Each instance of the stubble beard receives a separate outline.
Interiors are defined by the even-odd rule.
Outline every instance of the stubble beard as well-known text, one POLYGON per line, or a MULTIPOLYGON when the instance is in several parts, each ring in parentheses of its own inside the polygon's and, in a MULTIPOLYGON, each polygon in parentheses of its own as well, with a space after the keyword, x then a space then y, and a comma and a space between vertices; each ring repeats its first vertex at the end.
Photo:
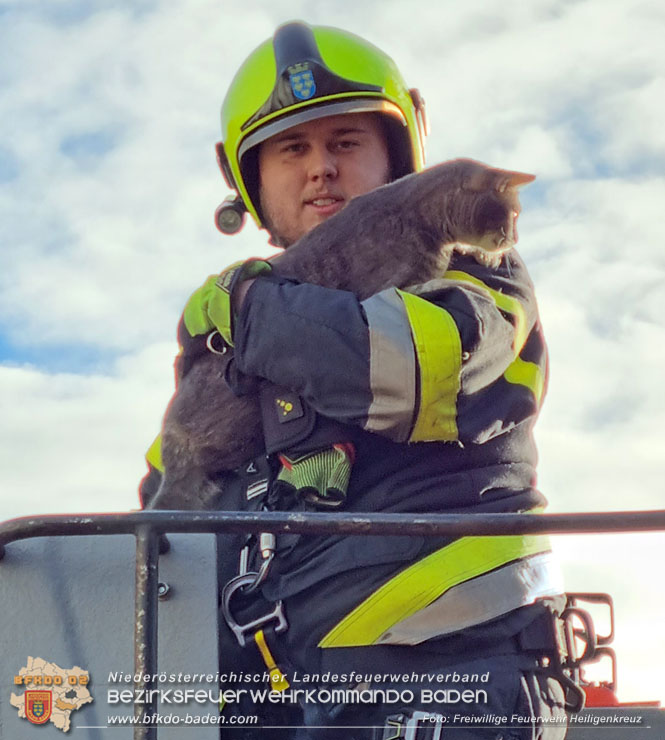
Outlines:
POLYGON ((261 211, 261 219, 266 229, 270 235, 270 244, 285 249, 293 245, 298 239, 287 237, 281 234, 276 224, 276 219, 274 218, 270 208, 266 204, 263 188, 259 187, 259 200, 261 211))

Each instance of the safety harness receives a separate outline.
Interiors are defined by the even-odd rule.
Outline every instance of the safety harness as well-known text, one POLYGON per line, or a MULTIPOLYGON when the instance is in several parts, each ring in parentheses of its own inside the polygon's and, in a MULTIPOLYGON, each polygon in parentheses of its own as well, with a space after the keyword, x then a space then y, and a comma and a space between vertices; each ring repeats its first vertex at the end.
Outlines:
MULTIPOLYGON (((247 509, 254 510, 294 509, 302 507, 324 509, 336 508, 344 502, 355 454, 353 443, 348 440, 349 430, 336 422, 323 419, 291 390, 265 383, 260 393, 261 410, 267 455, 251 461, 236 472, 244 486, 247 509)), ((278 666, 270 645, 276 636, 289 628, 282 601, 270 602, 265 613, 242 622, 235 614, 249 598, 262 598, 259 590, 267 577, 276 552, 275 534, 261 533, 241 550, 237 575, 225 584, 222 593, 222 614, 240 647, 255 644, 269 672, 272 690, 282 691, 290 687, 287 679, 278 666), (255 569, 248 570, 252 552, 255 569)))
MULTIPOLYGON (((356 648, 372 645, 415 645, 491 620, 534 601, 562 593, 563 587, 552 573, 549 540, 543 536, 512 536, 504 537, 463 537, 409 564, 363 600, 321 639, 319 648, 356 648)), ((247 510, 331 509, 343 503, 355 452, 348 428, 321 417, 291 390, 265 384, 260 396, 267 455, 251 462, 238 472, 244 485, 247 510)), ((276 556, 276 537, 266 532, 252 538, 241 551, 237 575, 224 586, 222 594, 222 614, 241 648, 254 643, 270 674, 272 690, 288 689, 288 683, 277 663, 275 641, 289 628, 283 600, 267 601, 260 592, 276 556)), ((554 651, 557 645, 547 636, 548 647, 554 651)), ((285 536, 280 541, 281 549, 288 548, 285 536)))

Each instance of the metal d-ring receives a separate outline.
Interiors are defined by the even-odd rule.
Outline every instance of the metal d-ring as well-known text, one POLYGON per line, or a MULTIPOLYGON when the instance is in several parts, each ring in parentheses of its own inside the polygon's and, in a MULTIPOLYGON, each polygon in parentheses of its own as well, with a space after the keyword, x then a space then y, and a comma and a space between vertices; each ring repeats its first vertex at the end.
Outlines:
POLYGON ((207 335, 206 342, 206 346, 208 350, 212 353, 220 355, 224 355, 228 350, 228 346, 225 342, 221 334, 218 330, 214 330, 207 335), (223 342, 221 350, 217 348, 213 345, 213 341, 216 335, 222 338, 222 342, 223 342))
POLYGON ((238 591, 242 595, 247 594, 248 587, 253 585, 260 573, 251 572, 233 578, 224 586, 222 594, 222 613, 227 624, 235 636, 240 646, 244 647, 247 643, 246 633, 253 635, 266 624, 273 621, 278 622, 274 629, 276 633, 284 632, 288 627, 281 599, 277 601, 272 611, 241 625, 235 618, 231 610, 231 600, 238 591))

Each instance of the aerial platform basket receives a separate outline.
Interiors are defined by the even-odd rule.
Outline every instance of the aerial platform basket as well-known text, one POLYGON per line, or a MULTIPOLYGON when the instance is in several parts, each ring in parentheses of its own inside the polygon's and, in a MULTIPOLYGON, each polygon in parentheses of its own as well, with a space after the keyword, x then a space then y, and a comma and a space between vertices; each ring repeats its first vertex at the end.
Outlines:
MULTIPOLYGON (((141 511, 122 514, 61 515, 19 518, 0 524, 0 653, 1 657, 0 740, 62 739, 63 731, 50 722, 37 726, 48 710, 49 699, 30 695, 31 721, 21 718, 11 696, 29 688, 22 681, 28 677, 31 692, 51 692, 56 698, 50 710, 60 712, 80 740, 174 740, 183 736, 184 717, 189 715, 197 740, 219 739, 219 726, 204 723, 211 704, 172 704, 172 725, 146 721, 158 713, 148 691, 158 684, 157 676, 187 676, 187 689, 209 691, 219 685, 209 679, 219 672, 218 635, 219 626, 216 533, 269 533, 450 536, 665 531, 665 511, 527 515, 519 514, 393 514, 141 511), (120 690, 144 691, 145 704, 110 702, 120 690), (53 686, 57 675, 65 683, 86 672, 85 685, 53 686), (108 716, 126 717, 127 724, 110 728, 108 716), (28 660, 39 667, 30 675, 28 660)), ((612 698, 616 682, 615 672, 609 682, 587 686, 589 701, 581 716, 591 719, 571 725, 567 734, 572 740, 665 738, 665 713, 657 704, 619 705, 612 698), (643 716, 641 726, 607 724, 592 717, 616 716, 616 712, 643 716)), ((583 662, 609 656, 615 666, 610 644, 613 634, 596 636, 590 623, 571 621, 571 638, 584 644, 578 663, 568 673, 584 686, 583 662)), ((606 595, 570 594, 569 607, 580 611, 589 598, 611 605, 606 595)))

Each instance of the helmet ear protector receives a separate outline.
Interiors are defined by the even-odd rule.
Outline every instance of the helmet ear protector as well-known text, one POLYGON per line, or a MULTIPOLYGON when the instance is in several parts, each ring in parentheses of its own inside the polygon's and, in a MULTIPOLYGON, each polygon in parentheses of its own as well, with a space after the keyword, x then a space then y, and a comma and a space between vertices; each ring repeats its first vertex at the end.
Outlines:
POLYGON ((248 57, 232 81, 222 107, 222 141, 216 144, 217 161, 227 184, 237 195, 227 197, 215 212, 216 226, 225 234, 237 233, 243 225, 248 211, 259 227, 264 227, 259 200, 258 145, 273 136, 299 124, 333 115, 370 112, 379 113, 390 152, 392 178, 396 179, 406 174, 422 169, 424 162, 424 142, 428 129, 424 101, 418 90, 407 88, 392 59, 362 38, 335 28, 309 26, 301 22, 290 22, 279 27, 272 38, 261 45, 248 57))

